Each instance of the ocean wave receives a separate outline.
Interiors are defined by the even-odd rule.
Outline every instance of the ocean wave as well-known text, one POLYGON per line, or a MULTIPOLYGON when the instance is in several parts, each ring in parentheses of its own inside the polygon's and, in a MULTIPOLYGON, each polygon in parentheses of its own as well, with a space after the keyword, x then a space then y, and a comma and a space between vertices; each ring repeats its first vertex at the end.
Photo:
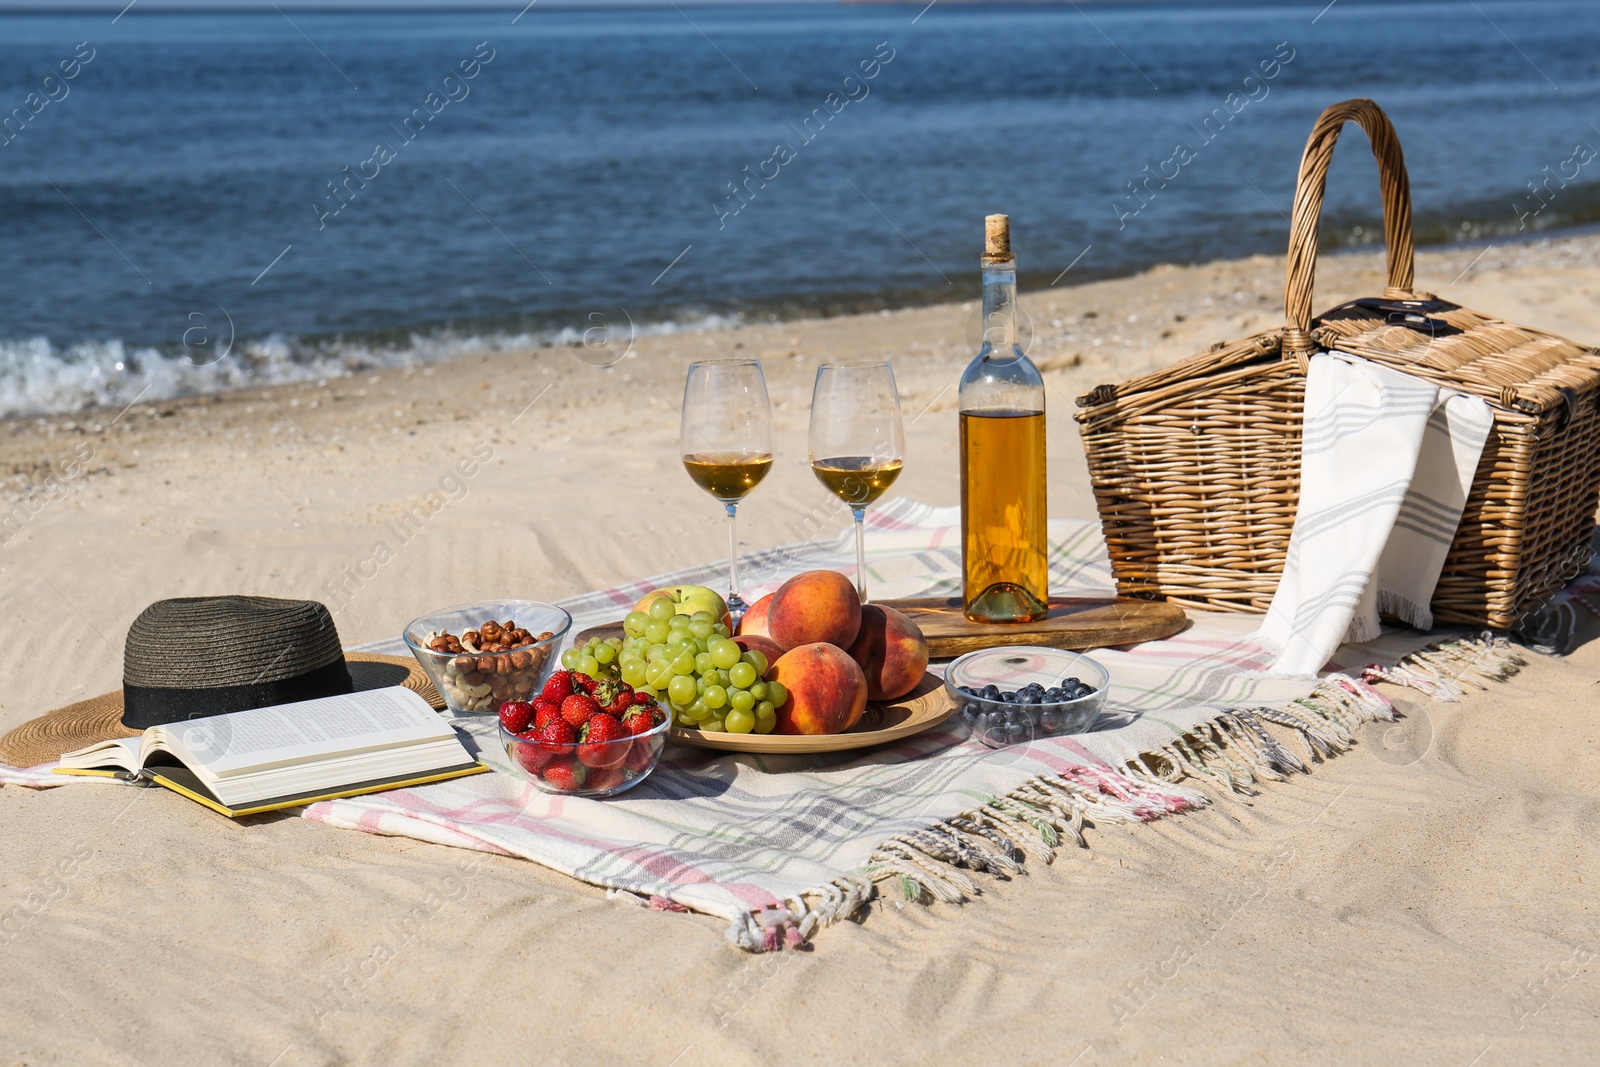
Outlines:
POLYGON ((233 341, 220 349, 217 336, 168 349, 127 344, 120 340, 88 340, 62 344, 43 336, 0 341, 0 418, 73 412, 90 408, 120 409, 132 404, 344 376, 377 369, 439 363, 469 355, 562 346, 577 346, 595 363, 615 362, 635 337, 729 329, 743 324, 743 314, 704 314, 684 321, 672 320, 650 323, 594 321, 581 330, 570 326, 530 332, 478 332, 458 330, 392 335, 299 338, 275 334, 261 339, 233 341))
MULTIPOLYGON (((1552 184, 1512 191, 1498 196, 1459 201, 1444 209, 1414 209, 1414 235, 1417 246, 1479 243, 1551 236, 1600 224, 1600 181, 1560 185, 1552 184)), ((1326 248, 1369 246, 1383 238, 1382 217, 1373 211, 1325 213, 1320 230, 1320 244, 1326 248)))
MULTIPOLYGON (((476 354, 573 345, 579 358, 602 365, 617 361, 635 337, 732 329, 751 323, 823 318, 935 303, 951 298, 947 286, 924 289, 820 293, 710 306, 658 306, 637 314, 615 306, 608 315, 592 312, 573 325, 571 315, 458 321, 428 327, 308 337, 279 334, 254 339, 223 339, 220 321, 197 323, 182 345, 158 347, 117 340, 63 341, 44 336, 0 340, 0 418, 67 413, 90 408, 121 408, 130 404, 349 375, 384 368, 431 364, 476 354)), ((1541 196, 1528 191, 1459 202, 1444 211, 1417 211, 1414 221, 1418 246, 1500 244, 1584 231, 1600 223, 1600 181, 1543 187, 1541 196)), ((1326 211, 1319 238, 1324 250, 1369 248, 1382 239, 1382 220, 1375 213, 1326 211)), ((1079 269, 1077 283, 1139 272, 1163 261, 1149 252, 1079 269)), ((1282 251, 1256 234, 1219 251, 1224 258, 1282 251)), ((1024 289, 1035 290, 1053 284, 1045 273, 1024 277, 1024 289)))

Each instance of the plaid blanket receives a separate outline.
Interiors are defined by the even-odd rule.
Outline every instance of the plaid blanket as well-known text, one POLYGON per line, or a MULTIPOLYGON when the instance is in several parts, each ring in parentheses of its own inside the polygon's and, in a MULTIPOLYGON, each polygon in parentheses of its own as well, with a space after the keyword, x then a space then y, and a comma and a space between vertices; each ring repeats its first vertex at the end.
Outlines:
MULTIPOLYGON (((1361 675, 1398 682, 1449 700, 1463 683, 1504 674, 1515 660, 1504 641, 1461 640, 1438 645, 1438 635, 1394 635, 1344 650, 1322 679, 1281 678, 1262 673, 1269 655, 1243 639, 1260 620, 1241 616, 1202 616, 1185 632, 1167 640, 1094 653, 1113 679, 1105 711, 1095 731, 992 751, 970 738, 960 720, 897 744, 865 752, 799 757, 732 755, 672 745, 652 778, 622 796, 602 801, 546 795, 509 771, 308 806, 303 817, 336 826, 524 857, 608 890, 617 898, 668 910, 689 909, 724 917, 732 943, 757 952, 799 943, 825 924, 848 916, 884 882, 896 883, 908 897, 957 901, 981 892, 980 873, 1014 873, 1027 855, 1046 857, 1061 843, 1083 844, 1084 822, 1148 821, 1206 804, 1208 787, 1246 792, 1350 746, 1362 722, 1393 717, 1391 705, 1361 675)), ((869 512, 868 563, 872 590, 881 598, 955 594, 960 587, 959 512, 896 499, 869 512)), ((1097 524, 1051 522, 1053 592, 1106 597, 1114 588, 1097 524)), ((803 569, 854 567, 850 537, 793 545, 747 556, 742 571, 758 596, 803 569)), ((649 589, 672 583, 716 584, 722 571, 707 565, 568 600, 577 629, 615 619, 649 589)), ((508 771, 492 718, 456 718, 481 759, 508 771)), ((396 640, 367 646, 372 651, 403 651, 396 640)))
MULTIPOLYGON (((601 801, 548 796, 509 772, 312 805, 305 817, 344 827, 519 855, 660 908, 686 908, 725 917, 733 943, 756 951, 807 938, 817 927, 848 915, 884 880, 896 881, 908 896, 958 900, 980 892, 970 872, 1011 872, 1026 853, 1048 854, 1064 840, 1082 844, 1083 822, 1149 820, 1207 803, 1205 791, 1178 778, 1245 791, 1349 746, 1361 722, 1393 716, 1389 702, 1357 676, 1337 672, 1320 680, 1270 677, 1265 650, 1241 640, 1259 620, 1212 615, 1169 640, 1095 653, 1113 678, 1105 713, 1095 732, 992 751, 971 738, 959 720, 887 748, 828 756, 782 757, 718 754, 674 745, 650 780, 620 797, 601 801)), ((897 499, 868 513, 870 587, 879 598, 957 594, 961 582, 957 511, 897 499)), ((1459 643, 1416 657, 1429 638, 1413 635, 1344 650, 1343 663, 1385 663, 1392 679, 1449 697, 1456 676, 1499 673, 1508 662, 1505 648, 1459 643)), ((1098 525, 1086 522, 1052 521, 1052 590, 1059 595, 1109 596, 1114 588, 1098 525)), ((803 569, 853 566, 849 536, 759 552, 742 563, 751 591, 760 596, 803 569)), ((722 571, 707 565, 568 600, 576 629, 615 619, 647 591, 665 584, 717 584, 722 571)), ((507 767, 492 721, 457 719, 490 765, 507 767)), ((397 651, 399 642, 372 646, 373 651, 397 651)))

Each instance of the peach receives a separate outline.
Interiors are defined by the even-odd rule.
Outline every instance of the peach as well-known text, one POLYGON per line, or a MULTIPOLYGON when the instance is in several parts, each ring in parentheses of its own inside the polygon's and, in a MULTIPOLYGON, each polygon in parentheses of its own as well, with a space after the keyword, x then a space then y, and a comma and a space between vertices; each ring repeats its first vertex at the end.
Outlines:
POLYGON ((740 634, 732 639, 744 651, 754 650, 758 651, 765 657, 769 667, 773 664, 784 654, 784 650, 769 638, 764 636, 740 634))
POLYGON ((869 699, 875 701, 894 700, 913 690, 923 679, 929 660, 929 647, 920 629, 904 614, 892 608, 869 604, 862 608, 860 631, 847 651, 862 669, 867 682, 869 699))
POLYGON ((843 649, 829 643, 818 642, 801 645, 786 652, 773 667, 768 677, 787 688, 787 700, 777 711, 776 732, 784 734, 832 734, 847 731, 860 721, 867 703, 867 681, 859 665, 843 649))
POLYGON ((829 570, 814 570, 797 575, 785 582, 773 593, 767 614, 768 635, 785 650, 823 641, 846 649, 855 639, 861 622, 861 602, 855 586, 842 574, 829 570))
POLYGON ((749 606, 739 624, 738 635, 744 635, 768 637, 768 612, 774 594, 768 594, 749 606))

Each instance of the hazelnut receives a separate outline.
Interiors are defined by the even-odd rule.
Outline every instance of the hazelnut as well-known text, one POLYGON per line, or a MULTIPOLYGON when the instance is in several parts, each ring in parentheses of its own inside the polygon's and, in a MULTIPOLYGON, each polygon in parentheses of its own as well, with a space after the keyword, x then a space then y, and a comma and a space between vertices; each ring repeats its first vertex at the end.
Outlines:
POLYGON ((475 661, 472 657, 464 656, 459 656, 451 662, 451 666, 461 672, 469 672, 474 670, 475 661))
POLYGON ((491 620, 482 625, 480 632, 484 640, 492 642, 498 639, 501 633, 501 628, 499 624, 491 620))
POLYGON ((462 642, 470 644, 476 647, 481 645, 483 639, 478 630, 466 630, 461 637, 462 642))
POLYGON ((514 668, 518 670, 525 670, 530 664, 531 658, 527 652, 519 651, 510 654, 509 658, 514 668))

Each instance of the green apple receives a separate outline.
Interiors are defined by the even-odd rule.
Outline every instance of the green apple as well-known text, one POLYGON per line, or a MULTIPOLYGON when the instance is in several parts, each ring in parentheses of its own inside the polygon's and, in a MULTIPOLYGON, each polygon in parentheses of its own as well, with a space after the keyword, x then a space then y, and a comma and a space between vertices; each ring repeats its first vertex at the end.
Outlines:
POLYGON ((674 605, 675 615, 692 615, 699 611, 709 612, 715 620, 728 623, 728 608, 722 597, 712 589, 696 585, 682 585, 656 589, 646 595, 635 605, 634 610, 648 613, 650 605, 656 600, 665 599, 674 605))

